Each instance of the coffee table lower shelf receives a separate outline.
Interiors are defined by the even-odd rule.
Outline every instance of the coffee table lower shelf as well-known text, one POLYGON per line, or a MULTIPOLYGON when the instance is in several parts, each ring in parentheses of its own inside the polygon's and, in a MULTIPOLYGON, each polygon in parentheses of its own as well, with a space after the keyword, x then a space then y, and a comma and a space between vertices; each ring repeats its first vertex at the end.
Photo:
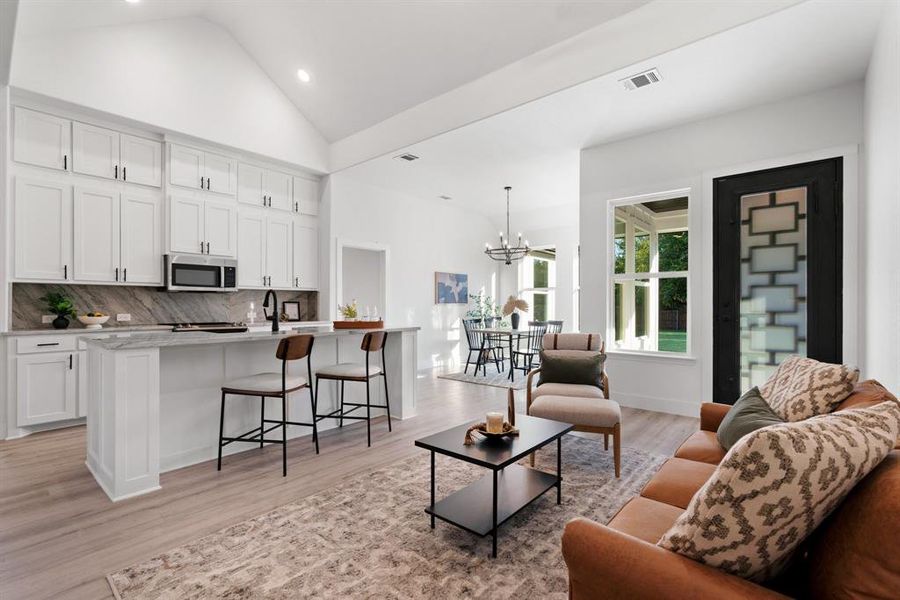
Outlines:
MULTIPOLYGON (((479 536, 484 536, 494 531, 493 518, 493 472, 489 472, 486 476, 426 508, 424 512, 479 536)), ((497 472, 497 527, 549 490, 557 486, 559 478, 555 475, 517 464, 512 464, 497 472)))

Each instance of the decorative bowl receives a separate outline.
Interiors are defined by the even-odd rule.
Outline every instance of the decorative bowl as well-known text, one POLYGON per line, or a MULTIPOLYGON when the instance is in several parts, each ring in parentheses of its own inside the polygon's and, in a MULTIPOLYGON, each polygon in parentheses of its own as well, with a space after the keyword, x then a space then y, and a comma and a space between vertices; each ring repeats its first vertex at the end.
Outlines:
POLYGON ((514 426, 507 422, 503 422, 503 431, 498 433, 488 432, 486 423, 483 422, 472 425, 467 431, 465 436, 464 445, 472 445, 475 441, 472 434, 476 433, 490 440, 495 440, 507 437, 519 436, 519 430, 514 426))
POLYGON ((107 322, 110 317, 109 315, 105 315, 100 317, 78 316, 77 319, 88 329, 100 329, 105 322, 107 322))

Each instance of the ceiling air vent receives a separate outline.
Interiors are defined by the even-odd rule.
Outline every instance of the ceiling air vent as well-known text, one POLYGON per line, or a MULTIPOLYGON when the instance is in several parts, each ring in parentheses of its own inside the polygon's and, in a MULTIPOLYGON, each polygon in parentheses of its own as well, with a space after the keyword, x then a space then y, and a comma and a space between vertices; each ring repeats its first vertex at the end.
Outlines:
POLYGON ((452 198, 451 196, 445 195, 439 195, 438 198, 446 201, 447 200, 451 200, 452 198))
POLYGON ((405 153, 394 157, 396 159, 405 160, 403 161, 411 162, 419 159, 419 156, 409 153, 405 153))
POLYGON ((658 69, 654 68, 649 70, 633 75, 621 80, 627 90, 633 90, 653 84, 662 81, 658 69))

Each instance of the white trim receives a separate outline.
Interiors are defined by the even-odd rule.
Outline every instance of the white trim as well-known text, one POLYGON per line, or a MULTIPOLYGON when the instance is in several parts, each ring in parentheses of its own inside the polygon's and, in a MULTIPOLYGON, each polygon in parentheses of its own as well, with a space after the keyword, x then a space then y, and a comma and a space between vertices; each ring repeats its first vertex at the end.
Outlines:
POLYGON ((617 402, 622 406, 652 411, 679 415, 697 418, 699 415, 700 404, 696 402, 692 402, 637 394, 623 393, 617 393, 613 383, 612 399, 617 402))
POLYGON ((341 237, 335 237, 335 267, 334 271, 335 291, 331 305, 328 310, 329 319, 334 320, 337 316, 337 303, 343 302, 342 297, 343 284, 342 280, 343 252, 344 248, 350 248, 378 252, 382 253, 382 301, 381 316, 384 321, 388 322, 392 316, 390 306, 390 289, 388 283, 390 279, 390 249, 388 245, 376 242, 356 241, 341 237))

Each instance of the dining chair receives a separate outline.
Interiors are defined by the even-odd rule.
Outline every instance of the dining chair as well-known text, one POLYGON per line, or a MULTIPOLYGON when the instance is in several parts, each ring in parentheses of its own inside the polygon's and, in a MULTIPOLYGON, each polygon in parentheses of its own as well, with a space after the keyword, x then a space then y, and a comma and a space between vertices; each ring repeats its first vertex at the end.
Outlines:
POLYGON ((513 347, 512 355, 512 370, 522 370, 526 373, 532 369, 535 362, 535 357, 540 353, 543 337, 547 330, 547 323, 542 321, 531 321, 528 325, 528 331, 519 337, 519 344, 513 347), (523 350, 520 342, 525 342, 523 350), (523 363, 520 365, 520 359, 523 363))
POLYGON ((547 334, 557 334, 562 333, 563 326, 564 322, 563 320, 547 320, 547 334))
POLYGON ((462 319, 462 322, 466 336, 468 345, 468 352, 466 362, 464 368, 464 373, 467 373, 468 365, 475 364, 475 372, 476 376, 480 366, 486 377, 486 366, 490 356, 493 356, 493 361, 499 372, 501 372, 500 360, 497 353, 497 346, 491 336, 487 336, 483 333, 474 330, 487 326, 482 319, 462 319), (473 353, 477 356, 475 361, 471 361, 473 353))

